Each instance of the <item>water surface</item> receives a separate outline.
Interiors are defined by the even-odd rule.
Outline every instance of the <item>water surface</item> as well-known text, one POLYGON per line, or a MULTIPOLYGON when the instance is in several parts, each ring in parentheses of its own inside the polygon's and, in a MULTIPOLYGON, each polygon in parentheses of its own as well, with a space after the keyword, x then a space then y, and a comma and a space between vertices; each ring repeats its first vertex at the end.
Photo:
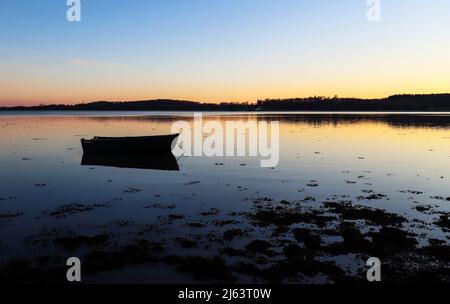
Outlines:
MULTIPOLYGON (((205 113, 203 121, 216 120, 222 123, 232 120, 280 121, 280 164, 274 168, 262 168, 258 158, 248 157, 216 158, 200 157, 181 157, 178 161, 179 171, 166 171, 81 165, 83 156, 79 139, 97 136, 136 136, 169 133, 173 122, 181 119, 192 121, 190 113, 89 113, 1 114, 0 120, 0 215, 0 257, 2 261, 45 254, 69 256, 75 252, 82 254, 88 250, 88 245, 68 251, 51 241, 56 236, 111 234, 108 245, 126 243, 138 236, 154 239, 174 240, 164 248, 168 253, 182 255, 201 255, 214 256, 222 245, 201 243, 193 248, 179 247, 179 239, 195 239, 199 234, 192 223, 211 223, 229 219, 231 213, 255 210, 254 201, 263 198, 269 198, 275 202, 286 201, 308 206, 338 199, 404 216, 411 220, 422 221, 423 225, 405 225, 420 236, 419 243, 426 245, 429 238, 449 242, 449 232, 433 224, 442 215, 450 212, 450 154, 450 114, 405 113, 401 114, 367 113, 328 114, 284 113, 205 113), (61 217, 55 216, 55 209, 76 203, 97 208, 61 217), (418 211, 416 206, 431 206, 433 212, 418 211), (378 199, 363 199, 371 194, 382 194, 378 199), (153 229, 145 230, 151 224, 153 229)), ((192 280, 189 276, 162 267, 166 266, 147 264, 146 268, 134 265, 121 270, 126 281, 160 281, 175 282, 192 280)), ((231 228, 239 229, 248 224, 238 220, 233 226, 214 225, 207 233, 220 235, 231 228)), ((242 247, 251 238, 271 238, 262 232, 249 232, 247 238, 233 240, 233 246, 242 247)), ((102 272, 91 277, 93 281, 116 281, 102 272)), ((335 259, 339 263, 357 263, 335 259)), ((253 282, 247 276, 239 280, 253 282)))

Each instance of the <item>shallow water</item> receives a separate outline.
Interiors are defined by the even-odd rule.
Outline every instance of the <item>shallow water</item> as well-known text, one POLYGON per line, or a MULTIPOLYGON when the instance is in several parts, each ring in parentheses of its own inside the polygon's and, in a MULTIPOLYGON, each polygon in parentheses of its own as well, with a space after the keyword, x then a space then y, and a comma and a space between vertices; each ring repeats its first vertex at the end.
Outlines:
MULTIPOLYGON (((165 238, 195 235, 185 227, 186 221, 202 221, 201 212, 213 208, 218 209, 217 219, 225 219, 230 212, 251 210, 253 206, 249 201, 259 198, 268 197, 276 201, 284 200, 298 202, 307 197, 314 197, 317 202, 327 201, 339 196, 363 205, 378 208, 430 223, 436 219, 436 214, 450 212, 450 171, 450 114, 358 114, 250 113, 204 114, 203 121, 215 120, 222 123, 232 120, 280 121, 280 162, 276 168, 262 168, 258 157, 181 157, 178 161, 180 171, 165 171, 81 165, 83 154, 79 139, 97 136, 134 136, 169 133, 173 122, 180 119, 192 121, 190 114, 165 113, 127 113, 79 113, 19 115, 13 113, 0 115, 0 215, 0 256, 2 260, 50 252, 71 256, 59 247, 30 245, 30 239, 57 232, 92 235, 103 232, 114 233, 116 242, 125 242, 131 238, 127 232, 127 225, 113 225, 126 221, 139 226, 156 223, 171 214, 182 214, 188 218, 181 224, 169 225, 165 238), (49 215, 61 206, 73 203, 90 205, 101 204, 99 208, 61 218, 49 215), (415 210, 416 205, 431 205, 435 213, 426 213, 415 210), (368 200, 363 198, 368 193, 383 194, 382 199, 368 200), (154 204, 173 207, 167 208, 143 208, 154 204)), ((416 232, 432 238, 448 241, 448 233, 437 227, 410 227, 416 232)), ((185 277, 174 274, 163 280, 176 282, 185 277)), ((191 254, 202 254, 204 248, 191 249, 191 254)), ((183 251, 170 245, 169 252, 179 253, 183 251)))

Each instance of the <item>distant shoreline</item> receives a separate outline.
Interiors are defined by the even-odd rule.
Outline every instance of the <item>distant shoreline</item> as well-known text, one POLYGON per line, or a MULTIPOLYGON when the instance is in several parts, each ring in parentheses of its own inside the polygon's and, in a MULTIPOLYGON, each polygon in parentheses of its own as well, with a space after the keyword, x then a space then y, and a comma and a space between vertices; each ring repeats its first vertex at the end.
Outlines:
POLYGON ((427 94, 425 95, 396 95, 381 99, 373 99, 312 97, 306 98, 278 99, 273 99, 259 100, 256 104, 244 103, 203 103, 191 101, 163 99, 136 101, 114 102, 102 101, 69 105, 60 104, 56 105, 22 106, 0 107, 0 111, 87 111, 91 112, 104 111, 145 111, 152 112, 163 111, 186 112, 294 112, 300 111, 305 112, 416 112, 450 112, 450 94, 427 94))
POLYGON ((60 115, 75 116, 80 115, 105 116, 118 114, 118 116, 136 116, 148 114, 163 115, 169 115, 167 116, 178 114, 188 115, 198 113, 203 113, 207 115, 243 115, 247 114, 252 115, 288 115, 292 114, 299 115, 359 115, 442 115, 450 115, 450 110, 434 111, 436 110, 422 111, 345 111, 311 110, 299 111, 295 110, 263 111, 247 111, 207 110, 198 111, 184 110, 169 110, 165 111, 161 110, 32 110, 28 109, 20 110, 8 110, 0 109, 0 117, 2 114, 33 115, 60 115))

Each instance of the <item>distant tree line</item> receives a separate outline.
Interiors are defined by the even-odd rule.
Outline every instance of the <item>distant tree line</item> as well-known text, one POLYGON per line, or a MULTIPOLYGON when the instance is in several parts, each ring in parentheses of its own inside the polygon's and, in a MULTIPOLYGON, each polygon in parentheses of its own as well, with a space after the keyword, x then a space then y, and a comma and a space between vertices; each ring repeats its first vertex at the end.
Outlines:
POLYGON ((299 98, 289 99, 270 99, 257 101, 257 108, 269 111, 450 111, 450 94, 434 94, 430 95, 396 95, 382 99, 368 99, 346 98, 332 97, 334 98, 320 97, 299 98))
POLYGON ((43 105, 27 107, 6 107, 0 108, 0 110, 16 110, 53 111, 57 110, 74 111, 450 111, 450 94, 431 94, 427 95, 396 95, 381 99, 367 99, 330 97, 318 97, 283 99, 273 99, 259 100, 256 104, 246 103, 202 103, 190 101, 162 99, 140 101, 118 102, 111 102, 103 101, 70 105, 43 105))

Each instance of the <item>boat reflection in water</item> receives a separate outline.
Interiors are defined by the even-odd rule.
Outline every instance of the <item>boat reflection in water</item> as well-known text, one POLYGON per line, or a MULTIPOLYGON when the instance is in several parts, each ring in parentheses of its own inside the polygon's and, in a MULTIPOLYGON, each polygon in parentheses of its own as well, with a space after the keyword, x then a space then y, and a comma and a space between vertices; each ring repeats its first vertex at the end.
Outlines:
POLYGON ((83 156, 81 165, 86 166, 98 166, 122 168, 142 169, 166 171, 179 171, 179 167, 176 158, 172 153, 168 153, 160 155, 130 154, 132 153, 120 154, 115 154, 107 153, 109 154, 87 153, 85 152, 83 156))

